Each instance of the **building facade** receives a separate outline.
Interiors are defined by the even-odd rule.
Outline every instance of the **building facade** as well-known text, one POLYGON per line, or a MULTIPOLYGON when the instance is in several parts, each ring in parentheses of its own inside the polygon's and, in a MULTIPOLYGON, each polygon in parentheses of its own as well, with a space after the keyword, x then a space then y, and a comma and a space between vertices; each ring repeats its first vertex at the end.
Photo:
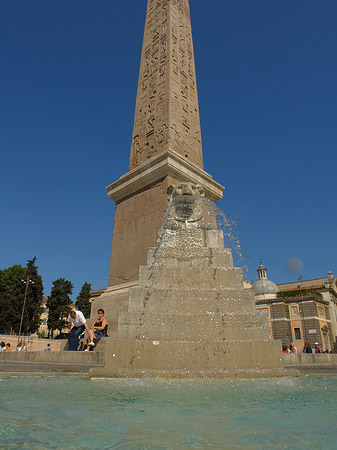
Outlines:
POLYGON ((332 342, 332 347, 335 345, 337 337, 337 278, 334 276, 332 271, 328 271, 328 276, 316 279, 306 280, 301 280, 291 283, 278 284, 281 293, 288 292, 301 293, 309 290, 321 294, 322 300, 313 307, 306 306, 304 310, 306 314, 304 328, 307 329, 307 334, 314 335, 315 328, 319 337, 320 335, 322 340, 321 342, 318 338, 317 341, 322 343, 324 348, 326 342, 332 342), (317 320, 319 321, 320 331, 312 325, 317 325, 317 320))
POLYGON ((279 339, 287 345, 293 343, 298 350, 302 350, 304 343, 308 341, 313 348, 316 341, 323 350, 333 350, 336 339, 336 279, 330 271, 327 279, 323 278, 276 285, 266 278, 267 269, 261 264, 258 270, 259 280, 253 284, 257 309, 265 312, 268 317, 270 338, 279 339))

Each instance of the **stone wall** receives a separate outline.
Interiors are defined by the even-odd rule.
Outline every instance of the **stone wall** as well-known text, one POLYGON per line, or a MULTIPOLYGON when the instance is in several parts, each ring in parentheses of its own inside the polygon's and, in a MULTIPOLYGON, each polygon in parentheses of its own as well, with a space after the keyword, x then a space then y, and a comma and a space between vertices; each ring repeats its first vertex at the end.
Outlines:
MULTIPOLYGON (((18 352, 14 351, 8 352, 0 352, 0 372, 18 372, 35 373, 39 372, 50 373, 82 373, 87 374, 90 369, 94 367, 102 367, 104 364, 105 346, 105 342, 101 342, 100 349, 92 352, 49 351, 24 351, 18 352)), ((64 341, 61 343, 64 345, 64 341)))
POLYGON ((284 303, 278 303, 276 304, 272 304, 270 308, 270 313, 272 321, 273 338, 281 340, 283 342, 287 343, 292 341, 291 327, 290 323, 289 310, 288 306, 284 303))
POLYGON ((297 366, 295 367, 303 366, 310 366, 314 369, 316 365, 317 366, 329 366, 337 371, 337 354, 314 354, 316 353, 308 354, 300 352, 290 354, 282 353, 282 358, 286 366, 297 366))
MULTIPOLYGON (((51 345, 51 351, 55 352, 59 352, 63 350, 67 341, 68 340, 55 339, 57 340, 49 339, 41 339, 36 336, 22 336, 20 339, 22 342, 27 344, 28 352, 33 351, 35 352, 42 351, 46 348, 48 343, 51 345)), ((10 343, 12 351, 10 351, 15 353, 18 342, 18 336, 0 335, 0 342, 10 343)))

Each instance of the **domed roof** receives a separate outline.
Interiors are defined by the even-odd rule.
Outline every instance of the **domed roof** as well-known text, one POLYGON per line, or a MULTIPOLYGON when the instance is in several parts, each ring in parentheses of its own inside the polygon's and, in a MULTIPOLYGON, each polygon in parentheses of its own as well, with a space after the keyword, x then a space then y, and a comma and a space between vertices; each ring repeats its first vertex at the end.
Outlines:
POLYGON ((267 279, 266 271, 267 272, 261 261, 261 263, 258 270, 257 271, 259 275, 259 280, 253 284, 252 288, 254 292, 256 295, 263 294, 275 294, 280 291, 276 284, 271 281, 267 279))
POLYGON ((271 281, 267 279, 261 279, 259 280, 253 284, 252 288, 255 294, 265 294, 274 293, 272 294, 279 292, 279 289, 276 284, 271 281))

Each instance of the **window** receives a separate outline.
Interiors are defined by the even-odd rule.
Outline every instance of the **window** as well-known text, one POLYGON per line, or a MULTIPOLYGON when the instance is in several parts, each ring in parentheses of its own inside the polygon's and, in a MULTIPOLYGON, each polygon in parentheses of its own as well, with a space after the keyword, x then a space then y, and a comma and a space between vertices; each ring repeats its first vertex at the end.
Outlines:
POLYGON ((295 339, 297 340, 301 340, 301 332, 300 328, 294 328, 295 339))
POLYGON ((296 306, 292 306, 291 309, 291 313, 293 316, 297 316, 298 314, 298 307, 296 306))

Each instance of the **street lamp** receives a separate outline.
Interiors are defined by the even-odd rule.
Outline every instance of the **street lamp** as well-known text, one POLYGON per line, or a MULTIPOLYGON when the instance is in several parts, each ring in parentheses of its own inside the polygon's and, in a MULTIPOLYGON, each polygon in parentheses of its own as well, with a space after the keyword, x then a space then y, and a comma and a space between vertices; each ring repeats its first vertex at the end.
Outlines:
POLYGON ((20 324, 18 340, 18 344, 19 343, 21 334, 23 319, 26 302, 27 294, 29 283, 33 284, 35 283, 31 280, 30 279, 28 273, 26 279, 27 280, 21 280, 22 282, 26 284, 25 294, 24 296, 24 300, 21 317, 20 324))

